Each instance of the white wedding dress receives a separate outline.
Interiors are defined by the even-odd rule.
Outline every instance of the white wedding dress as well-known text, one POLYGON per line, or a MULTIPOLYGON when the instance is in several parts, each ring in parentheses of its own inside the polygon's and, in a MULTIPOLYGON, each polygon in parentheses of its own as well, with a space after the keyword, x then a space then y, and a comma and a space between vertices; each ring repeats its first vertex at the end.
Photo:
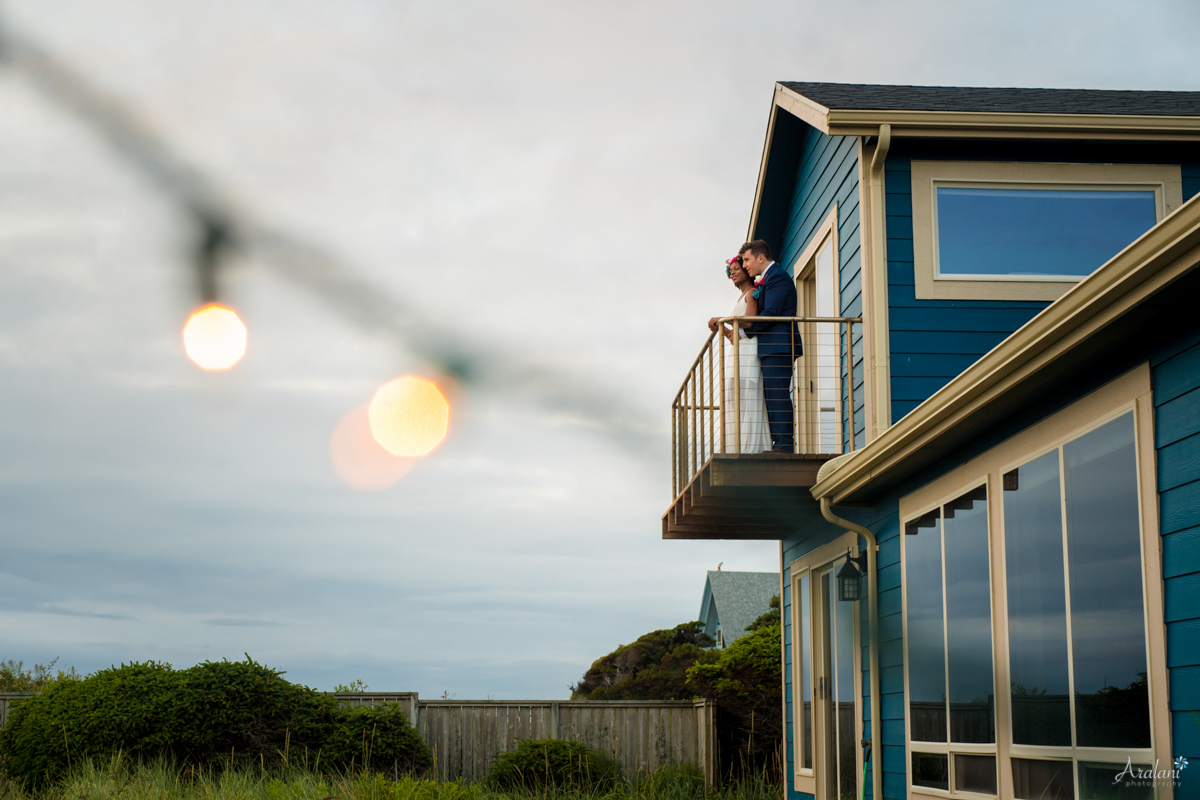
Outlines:
MULTIPOLYGON (((737 332, 739 341, 738 362, 740 380, 735 378, 732 344, 723 338, 725 353, 725 449, 727 453, 757 453, 771 450, 771 444, 763 388, 761 365, 757 353, 757 341, 739 328, 737 332), (740 389, 741 443, 740 452, 737 446, 737 435, 735 425, 735 392, 740 389)), ((744 294, 735 305, 731 316, 746 316, 747 302, 744 294)))

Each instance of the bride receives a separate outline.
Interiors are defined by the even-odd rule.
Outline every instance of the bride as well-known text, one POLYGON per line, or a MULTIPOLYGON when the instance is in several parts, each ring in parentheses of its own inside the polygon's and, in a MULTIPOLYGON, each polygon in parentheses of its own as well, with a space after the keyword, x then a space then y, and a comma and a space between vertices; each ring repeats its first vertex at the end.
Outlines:
MULTIPOLYGON (((758 453, 772 449, 767 420, 760 362, 757 353, 756 338, 747 337, 742 328, 748 326, 749 322, 743 322, 735 328, 728 324, 722 326, 725 339, 725 452, 730 453, 758 453), (737 437, 734 418, 735 392, 739 395, 741 426, 741 447, 737 447, 737 437), (732 344, 736 334, 738 344, 738 368, 741 380, 735 380, 732 344)), ((741 256, 726 261, 726 274, 740 292, 740 296, 730 316, 748 317, 757 315, 758 307, 753 281, 743 267, 741 256)), ((717 330, 719 317, 709 321, 710 330, 717 330)))

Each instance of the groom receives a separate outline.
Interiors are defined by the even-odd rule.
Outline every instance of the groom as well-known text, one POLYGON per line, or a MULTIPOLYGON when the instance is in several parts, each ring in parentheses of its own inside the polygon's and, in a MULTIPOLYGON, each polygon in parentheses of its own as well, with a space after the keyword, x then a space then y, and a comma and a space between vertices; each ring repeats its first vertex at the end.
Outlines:
MULTIPOLYGON (((797 324, 789 322, 756 322, 746 329, 747 335, 757 337, 757 351, 762 367, 765 400, 773 452, 794 453, 794 430, 792 405, 789 396, 789 384, 792 377, 794 361, 804 353, 797 324)), ((762 239, 744 243, 739 251, 743 266, 762 291, 757 292, 759 317, 795 317, 797 312, 797 296, 795 284, 784 268, 773 261, 770 247, 762 239)))

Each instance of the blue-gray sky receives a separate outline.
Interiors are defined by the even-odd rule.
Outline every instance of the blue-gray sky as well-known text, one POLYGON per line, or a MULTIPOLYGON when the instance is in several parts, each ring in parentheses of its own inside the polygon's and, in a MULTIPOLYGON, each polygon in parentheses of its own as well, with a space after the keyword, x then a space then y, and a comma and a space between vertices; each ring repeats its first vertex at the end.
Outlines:
MULTIPOLYGON (((343 415, 367 402, 376 386, 420 364, 391 343, 372 339, 317 298, 251 261, 237 264, 227 288, 251 330, 247 359, 228 375, 201 374, 181 354, 179 327, 194 304, 187 221, 147 182, 16 73, 0 74, 0 656, 93 669, 153 657, 179 666, 248 653, 320 689, 359 678, 375 689, 477 697, 563 697, 593 659, 649 630, 695 618, 706 569, 776 570, 776 543, 661 542, 659 519, 669 500, 667 445, 637 455, 563 413, 488 392, 470 392, 456 412, 453 438, 390 490, 362 494, 342 484, 329 464, 329 435, 343 415)), ((282 0, 11 0, 0 7, 10 20, 122 101, 260 219, 314 241, 438 322, 604 387, 666 432, 670 399, 707 334, 703 321, 733 305, 720 265, 745 235, 774 80, 1197 90, 1195 4, 1155 2, 419 2, 282 0)))

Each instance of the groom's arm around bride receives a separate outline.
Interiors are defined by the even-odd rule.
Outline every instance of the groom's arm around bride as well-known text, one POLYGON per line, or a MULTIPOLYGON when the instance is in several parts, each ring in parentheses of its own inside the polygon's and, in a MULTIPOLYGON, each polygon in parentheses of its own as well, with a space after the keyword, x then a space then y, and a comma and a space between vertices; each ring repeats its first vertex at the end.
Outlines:
MULTIPOLYGON (((797 324, 790 322, 760 322, 747 327, 746 332, 757 339, 757 351, 762 366, 767 412, 773 448, 777 452, 794 452, 793 411, 788 391, 794 361, 803 354, 803 346, 797 324)), ((758 301, 758 317, 795 317, 797 312, 797 293, 791 277, 782 266, 774 262, 770 248, 764 240, 745 243, 739 251, 747 272, 762 279, 756 294, 758 301)))

